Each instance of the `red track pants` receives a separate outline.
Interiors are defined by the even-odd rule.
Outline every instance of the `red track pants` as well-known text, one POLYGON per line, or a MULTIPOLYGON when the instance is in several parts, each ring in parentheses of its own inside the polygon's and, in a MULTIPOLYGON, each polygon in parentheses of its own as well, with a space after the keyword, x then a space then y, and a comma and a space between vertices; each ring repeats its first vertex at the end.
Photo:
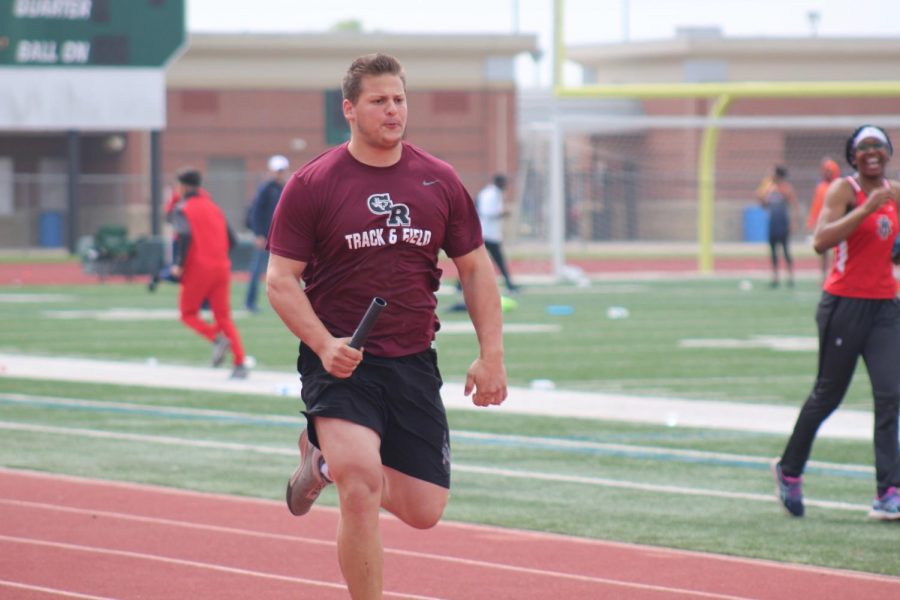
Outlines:
POLYGON ((244 353, 239 333, 231 317, 230 304, 230 272, 226 269, 209 269, 205 270, 192 270, 182 281, 179 302, 182 322, 186 325, 211 342, 213 342, 219 333, 223 333, 229 341, 234 365, 241 365, 244 361, 244 353), (204 299, 208 299, 213 313, 214 323, 209 323, 198 316, 204 299))

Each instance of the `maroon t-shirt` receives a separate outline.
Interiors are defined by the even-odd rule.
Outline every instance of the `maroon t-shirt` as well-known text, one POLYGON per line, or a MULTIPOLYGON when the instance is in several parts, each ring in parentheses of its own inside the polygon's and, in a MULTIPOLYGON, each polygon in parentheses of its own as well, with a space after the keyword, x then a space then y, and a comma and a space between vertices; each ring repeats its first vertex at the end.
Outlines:
POLYGON ((400 161, 389 167, 371 167, 354 159, 344 144, 323 153, 299 170, 288 180, 276 209, 268 239, 268 249, 272 254, 308 263, 303 275, 306 293, 317 315, 334 336, 350 336, 373 298, 378 295, 389 302, 365 343, 366 352, 389 357, 413 354, 429 347, 439 326, 435 310, 441 271, 436 264, 440 248, 452 259, 466 254, 483 244, 475 204, 450 165, 405 142, 400 161))

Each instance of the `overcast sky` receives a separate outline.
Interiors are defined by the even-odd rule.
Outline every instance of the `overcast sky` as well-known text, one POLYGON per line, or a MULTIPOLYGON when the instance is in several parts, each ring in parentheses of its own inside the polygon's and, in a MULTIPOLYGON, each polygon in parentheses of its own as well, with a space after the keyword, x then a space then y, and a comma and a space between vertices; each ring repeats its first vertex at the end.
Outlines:
MULTIPOLYGON (((809 13, 816 12, 815 31, 820 36, 900 37, 900 0, 565 0, 565 39, 568 44, 603 43, 671 38, 678 27, 719 27, 726 36, 757 37, 811 36, 815 30, 809 13)), ((358 20, 366 31, 407 33, 420 32, 478 33, 510 32, 533 33, 539 35, 539 44, 545 52, 551 47, 553 0, 393 0, 386 2, 362 0, 187 0, 188 30, 197 32, 324 32, 340 21, 358 20)), ((533 68, 522 72, 524 85, 533 85, 539 76, 533 68)))

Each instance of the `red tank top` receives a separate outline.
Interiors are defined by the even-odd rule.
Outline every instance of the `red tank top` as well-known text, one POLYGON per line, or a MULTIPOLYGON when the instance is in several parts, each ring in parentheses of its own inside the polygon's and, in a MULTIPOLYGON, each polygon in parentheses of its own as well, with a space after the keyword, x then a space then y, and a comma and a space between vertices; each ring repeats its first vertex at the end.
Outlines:
MULTIPOLYGON (((897 296, 897 283, 893 274, 891 251, 894 240, 898 232, 898 217, 895 202, 887 202, 874 212, 866 217, 854 231, 836 247, 832 269, 824 285, 824 290, 834 295, 848 297, 872 299, 890 299, 897 296)), ((867 196, 853 176, 845 178, 856 192, 856 204, 860 205, 867 201, 867 196)), ((889 183, 885 180, 882 184, 887 187, 889 183)))

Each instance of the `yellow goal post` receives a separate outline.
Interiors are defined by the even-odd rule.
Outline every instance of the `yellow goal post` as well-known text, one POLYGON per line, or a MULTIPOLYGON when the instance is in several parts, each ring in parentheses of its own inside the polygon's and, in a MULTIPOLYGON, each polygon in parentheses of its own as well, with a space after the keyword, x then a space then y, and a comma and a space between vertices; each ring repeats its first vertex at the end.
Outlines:
MULTIPOLYGON (((806 118, 795 115, 786 120, 775 117, 728 117, 728 111, 736 100, 755 99, 900 98, 900 81, 813 81, 580 85, 571 87, 563 84, 562 72, 565 55, 563 28, 564 0, 554 0, 554 38, 553 91, 556 99, 633 99, 637 100, 672 99, 697 99, 709 101, 707 113, 702 119, 684 117, 684 123, 702 129, 696 163, 696 239, 698 244, 697 267, 701 274, 713 273, 714 213, 718 147, 721 127, 748 128, 761 127, 766 123, 773 127, 807 127, 824 126, 849 131, 864 119, 886 127, 900 127, 900 114, 858 115, 812 115, 806 118)), ((562 280, 566 271, 565 260, 566 219, 565 182, 565 134, 579 127, 569 123, 557 111, 550 123, 549 175, 547 188, 549 196, 549 234, 554 274, 562 280)), ((590 134, 592 125, 588 121, 580 129, 581 133, 590 134)), ((837 148, 830 148, 833 154, 839 154, 837 148)))

